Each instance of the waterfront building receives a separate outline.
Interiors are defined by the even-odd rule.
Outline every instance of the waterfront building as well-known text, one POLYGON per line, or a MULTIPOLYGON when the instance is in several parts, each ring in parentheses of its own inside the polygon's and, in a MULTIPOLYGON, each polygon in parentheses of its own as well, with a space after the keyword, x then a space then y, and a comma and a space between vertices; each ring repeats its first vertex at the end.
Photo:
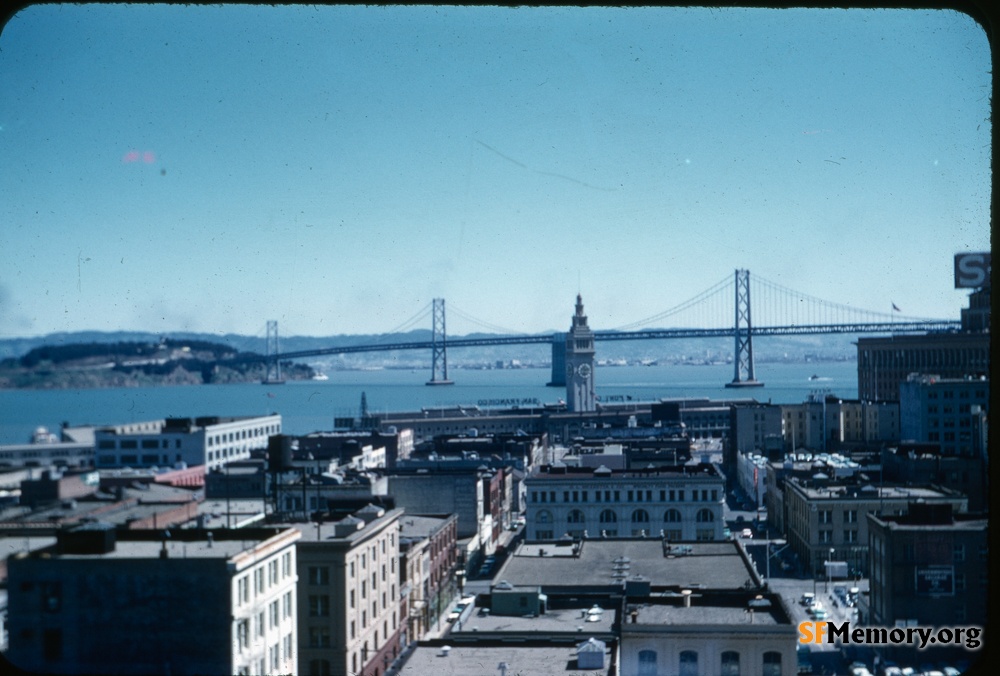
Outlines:
POLYGON ((722 540, 724 523, 725 478, 712 464, 686 465, 638 470, 613 470, 609 468, 572 467, 560 464, 539 467, 526 477, 526 538, 530 541, 559 539, 565 536, 576 539, 582 538, 650 536, 656 538, 661 532, 669 541, 696 540, 722 540))
POLYGON ((53 674, 272 674, 296 674, 295 565, 298 530, 273 528, 208 531, 193 529, 124 531, 97 523, 58 533, 57 544, 9 558, 8 577, 10 647, 6 657, 17 667, 31 672, 53 674))
POLYGON ((576 413, 583 413, 596 411, 596 399, 594 383, 594 364, 595 346, 593 333, 588 325, 581 297, 578 293, 576 300, 575 312, 570 329, 566 336, 565 345, 566 395, 567 412, 576 413))
POLYGON ((868 513, 897 516, 906 514, 909 504, 918 501, 930 504, 944 504, 959 512, 967 512, 968 499, 956 491, 938 486, 917 486, 885 484, 873 485, 867 476, 858 475, 848 479, 838 479, 817 471, 811 478, 785 477, 783 494, 786 535, 789 544, 803 566, 814 575, 826 575, 825 564, 829 561, 845 561, 854 575, 863 575, 868 569, 868 513))
POLYGON ((260 417, 226 417, 172 418, 98 428, 94 432, 96 451, 96 467, 100 469, 126 467, 174 467, 182 463, 187 466, 205 465, 209 471, 234 460, 244 460, 251 457, 251 452, 267 450, 269 436, 281 434, 281 415, 274 414, 260 417))
POLYGON ((94 462, 94 445, 92 440, 80 441, 50 433, 46 427, 37 427, 29 443, 19 444, 0 445, 0 467, 32 467, 53 465, 62 467, 85 468, 92 467, 94 462))
POLYGON ((399 523, 404 511, 369 505, 332 523, 302 523, 290 524, 302 534, 298 544, 298 623, 299 629, 298 672, 315 676, 383 675, 405 646, 406 618, 402 615, 400 589, 399 523))
POLYGON ((975 456, 986 457, 985 421, 989 408, 989 382, 986 376, 975 378, 942 378, 936 375, 911 374, 899 387, 901 439, 906 441, 927 442, 938 444, 942 455, 975 456))

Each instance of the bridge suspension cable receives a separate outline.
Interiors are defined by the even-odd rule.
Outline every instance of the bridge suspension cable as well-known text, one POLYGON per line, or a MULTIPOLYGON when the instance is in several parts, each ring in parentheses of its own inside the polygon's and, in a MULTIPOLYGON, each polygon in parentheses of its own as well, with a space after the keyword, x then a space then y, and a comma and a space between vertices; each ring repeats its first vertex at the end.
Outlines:
POLYGON ((790 288, 755 275, 752 279, 754 287, 754 303, 755 326, 805 325, 853 323, 860 321, 902 321, 907 320, 924 321, 928 318, 907 316, 897 312, 876 311, 858 308, 825 300, 790 288))
POLYGON ((423 322, 431 315, 433 301, 428 303, 414 315, 395 328, 386 333, 381 334, 376 338, 375 343, 385 342, 391 339, 396 335, 406 332, 417 326, 418 323, 423 322))
POLYGON ((497 333, 508 335, 526 335, 525 332, 499 326, 479 319, 465 312, 453 304, 449 304, 448 309, 448 313, 453 316, 456 315, 460 318, 480 327, 484 328, 497 333))
POLYGON ((721 305, 726 313, 718 316, 725 316, 731 322, 733 310, 733 276, 728 276, 712 286, 678 305, 650 317, 613 329, 617 331, 628 331, 637 330, 668 317, 678 314, 695 306, 704 304, 721 305))

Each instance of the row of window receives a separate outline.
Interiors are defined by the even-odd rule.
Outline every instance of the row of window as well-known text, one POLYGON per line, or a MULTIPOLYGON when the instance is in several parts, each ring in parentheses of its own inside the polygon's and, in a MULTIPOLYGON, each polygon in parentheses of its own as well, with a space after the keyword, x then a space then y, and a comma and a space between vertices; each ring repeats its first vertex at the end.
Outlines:
MULTIPOLYGON (((274 673, 281 673, 283 664, 291 664, 294 660, 294 644, 292 634, 288 632, 280 642, 276 642, 268 648, 266 661, 262 658, 257 665, 257 673, 261 674, 274 673)), ((238 668, 237 672, 238 676, 248 676, 251 672, 251 666, 245 665, 238 668)))
POLYGON ((209 435, 207 442, 208 447, 243 440, 260 438, 280 434, 280 425, 275 424, 250 429, 246 429, 217 434, 209 435))
MULTIPOLYGON (((140 447, 145 450, 161 449, 166 449, 170 448, 170 439, 157 436, 139 440, 135 439, 123 439, 119 440, 111 439, 103 439, 98 441, 97 448, 100 450, 138 450, 140 447)), ((182 447, 182 442, 180 438, 174 438, 174 448, 178 449, 182 447)))
MULTIPOLYGON (((701 673, 699 669, 699 655, 697 651, 687 650, 680 652, 678 658, 678 669, 677 673, 681 676, 697 676, 701 673)), ((652 650, 641 650, 638 654, 638 676, 656 676, 659 672, 657 652, 652 650)), ((720 672, 721 676, 739 676, 741 672, 741 657, 738 651, 723 651, 720 656, 721 666, 720 672)), ((761 673, 765 676, 781 676, 782 656, 780 652, 774 651, 766 651, 762 657, 762 669, 761 673)), ((750 671, 757 671, 751 667, 750 671)))
MULTIPOLYGON (((661 489, 657 490, 649 489, 630 489, 625 491, 619 490, 597 490, 593 492, 594 502, 615 503, 622 502, 622 493, 626 497, 625 502, 629 503, 640 502, 685 502, 689 495, 692 502, 719 502, 719 489, 690 489, 690 495, 686 489, 661 489)), ((589 503, 591 493, 587 490, 567 490, 562 492, 562 503, 589 503)), ((531 490, 530 495, 530 501, 534 503, 557 503, 558 491, 531 490)))
MULTIPOLYGON (((254 596, 265 594, 265 589, 278 585, 280 581, 290 577, 293 573, 292 557, 291 552, 286 552, 281 555, 280 561, 276 558, 268 561, 266 565, 260 565, 252 570, 254 596)), ((237 607, 250 602, 251 583, 250 579, 251 573, 247 573, 237 579, 237 607)))
MULTIPOLYGON (((650 513, 644 509, 637 509, 632 511, 629 521, 633 523, 647 523, 651 522, 650 513)), ((668 509, 663 514, 663 523, 678 523, 683 520, 681 512, 675 509, 668 509)), ((696 514, 696 523, 710 523, 715 521, 715 515, 710 509, 700 509, 696 514)), ((619 519, 617 514, 611 510, 603 510, 598 517, 598 522, 604 524, 617 523, 619 519)), ((567 514, 567 523, 576 524, 586 523, 586 516, 582 511, 574 509, 567 514)), ((547 510, 539 510, 535 515, 534 520, 535 524, 544 524, 553 523, 552 513, 547 510)))
MULTIPOLYGON (((714 528, 697 528, 695 534, 695 540, 700 541, 716 541, 716 533, 714 528)), ((661 529, 659 537, 663 538, 669 541, 679 541, 685 539, 681 530, 677 529, 661 529)), ((535 538, 539 540, 554 540, 554 530, 536 530, 535 538)), ((599 537, 619 537, 619 532, 617 528, 606 528, 602 527, 599 532, 599 537)), ((650 534, 645 528, 634 528, 629 532, 631 537, 646 537, 650 534)), ((589 536, 588 531, 580 529, 568 529, 565 533, 574 538, 583 537, 585 533, 589 536)))

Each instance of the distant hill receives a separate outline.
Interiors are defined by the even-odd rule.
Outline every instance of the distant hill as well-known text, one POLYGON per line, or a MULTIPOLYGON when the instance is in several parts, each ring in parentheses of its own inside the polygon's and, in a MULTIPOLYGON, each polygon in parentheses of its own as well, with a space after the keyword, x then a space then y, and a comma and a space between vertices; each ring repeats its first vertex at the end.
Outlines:
MULTIPOLYGON (((241 352, 227 345, 198 339, 160 338, 156 340, 129 340, 49 343, 33 347, 20 357, 8 357, 0 361, 0 388, 78 388, 123 387, 152 385, 250 382, 263 380, 266 366, 259 359, 239 360, 241 352)), ((282 370, 285 379, 304 379, 315 374, 307 365, 289 365, 282 370)))
MULTIPOLYGON (((238 352, 266 353, 266 337, 234 334, 123 332, 86 332, 51 334, 35 338, 0 339, 0 359, 19 359, 38 349, 75 345, 104 345, 104 357, 111 358, 114 345, 129 344, 158 345, 162 343, 214 346, 238 352)), ((703 363, 731 362, 734 349, 732 339, 676 339, 671 340, 617 341, 601 342, 597 347, 597 359, 620 362, 703 363)), ((762 362, 850 361, 856 358, 855 335, 818 335, 814 336, 779 336, 754 339, 755 361, 762 362)), ((547 366, 551 360, 551 349, 546 345, 509 345, 472 348, 454 348, 448 352, 449 365, 454 367, 487 365, 515 361, 527 366, 547 366)), ((377 352, 315 357, 302 360, 314 368, 324 370, 379 367, 392 368, 428 367, 431 359, 430 350, 400 350, 392 352, 377 352)), ((432 340, 431 330, 419 329, 405 333, 388 335, 337 335, 324 337, 290 336, 280 338, 280 349, 284 352, 385 343, 424 342, 432 340)), ((497 335, 483 333, 451 338, 485 338, 497 335)), ((215 352, 207 348, 206 359, 214 359, 215 352)), ((185 361, 185 366, 194 366, 193 362, 185 361)))

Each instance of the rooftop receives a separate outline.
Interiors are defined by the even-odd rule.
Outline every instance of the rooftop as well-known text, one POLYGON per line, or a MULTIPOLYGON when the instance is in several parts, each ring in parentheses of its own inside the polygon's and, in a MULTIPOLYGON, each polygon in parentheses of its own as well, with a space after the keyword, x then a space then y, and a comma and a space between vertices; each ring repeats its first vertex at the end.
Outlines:
POLYGON ((695 542, 666 545, 658 538, 634 539, 586 539, 579 549, 579 556, 573 556, 573 547, 546 543, 523 544, 508 559, 495 577, 516 586, 533 585, 550 589, 564 587, 598 587, 619 586, 639 576, 655 587, 696 588, 700 586, 725 589, 740 589, 746 584, 757 585, 755 575, 736 542, 695 542))
POLYGON ((506 664, 506 675, 511 676, 552 676, 556 674, 592 674, 596 676, 609 675, 618 671, 613 668, 610 651, 606 651, 603 669, 580 670, 577 666, 577 648, 575 643, 566 647, 511 645, 497 646, 469 645, 453 646, 419 645, 399 672, 406 676, 433 674, 440 676, 495 676, 500 674, 500 663, 506 664))

